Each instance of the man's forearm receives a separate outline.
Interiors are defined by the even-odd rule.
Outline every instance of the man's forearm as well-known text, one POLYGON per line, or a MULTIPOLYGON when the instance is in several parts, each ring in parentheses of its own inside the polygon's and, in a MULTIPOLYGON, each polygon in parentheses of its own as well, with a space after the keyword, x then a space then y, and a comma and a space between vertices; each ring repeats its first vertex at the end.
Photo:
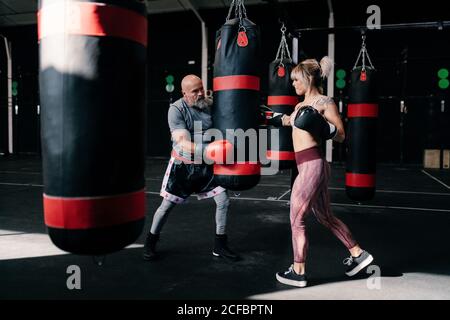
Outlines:
POLYGON ((178 149, 179 147, 182 151, 190 153, 194 153, 195 149, 195 145, 193 142, 186 140, 181 140, 181 141, 177 143, 178 149))

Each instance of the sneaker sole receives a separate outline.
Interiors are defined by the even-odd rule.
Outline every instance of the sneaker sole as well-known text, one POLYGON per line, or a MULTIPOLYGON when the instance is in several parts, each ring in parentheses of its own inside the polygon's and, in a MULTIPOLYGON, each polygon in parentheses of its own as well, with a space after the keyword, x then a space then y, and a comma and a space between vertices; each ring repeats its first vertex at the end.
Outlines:
POLYGON ((226 260, 234 262, 239 261, 240 258, 239 257, 233 258, 221 255, 218 254, 213 251, 212 254, 213 256, 218 258, 222 258, 226 260))
POLYGON ((307 283, 307 281, 298 281, 286 279, 282 277, 280 277, 277 273, 276 275, 276 279, 281 283, 288 285, 299 287, 306 287, 307 283))
POLYGON ((346 275, 349 276, 353 276, 357 274, 360 271, 370 264, 373 260, 373 256, 371 255, 369 255, 365 260, 352 270, 350 272, 346 272, 346 275))
POLYGON ((151 256, 149 256, 143 255, 143 257, 142 257, 144 261, 152 261, 157 259, 159 257, 155 255, 151 256))

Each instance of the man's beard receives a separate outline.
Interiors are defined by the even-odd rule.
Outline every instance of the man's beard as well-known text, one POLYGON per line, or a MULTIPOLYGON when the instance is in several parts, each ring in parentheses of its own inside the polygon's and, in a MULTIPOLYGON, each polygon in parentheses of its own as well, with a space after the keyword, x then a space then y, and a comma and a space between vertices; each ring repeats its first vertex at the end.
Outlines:
POLYGON ((208 97, 204 97, 206 98, 198 99, 194 104, 194 106, 202 110, 207 109, 213 104, 213 100, 210 98, 208 97))

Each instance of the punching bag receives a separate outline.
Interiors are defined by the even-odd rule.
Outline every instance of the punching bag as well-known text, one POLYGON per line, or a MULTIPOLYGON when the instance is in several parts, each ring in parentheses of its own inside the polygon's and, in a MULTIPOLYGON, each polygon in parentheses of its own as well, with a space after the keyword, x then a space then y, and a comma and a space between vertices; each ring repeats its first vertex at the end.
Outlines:
POLYGON ((40 61, 40 97, 42 109, 41 124, 44 188, 43 201, 45 222, 51 240, 59 249, 78 254, 105 254, 119 250, 135 241, 142 231, 145 215, 144 142, 145 128, 147 33, 147 11, 143 2, 123 0, 85 1, 63 0, 43 0, 39 2, 38 21, 38 30, 40 61))
MULTIPOLYGON (((214 164, 214 176, 217 183, 224 188, 232 190, 245 190, 251 188, 257 184, 260 178, 261 166, 258 160, 257 133, 259 118, 260 64, 260 30, 254 23, 247 19, 242 1, 237 1, 236 10, 241 12, 242 18, 231 19, 227 18, 226 22, 217 33, 216 40, 216 48, 213 85, 214 97, 214 106, 212 112, 213 126, 221 132, 223 137, 227 141, 214 141, 231 147, 234 151, 233 159, 225 164, 214 164), (244 138, 243 132, 250 133, 251 138, 244 138)), ((230 9, 231 11, 235 2, 233 2, 230 9)))
MULTIPOLYGON (((298 102, 298 97, 292 84, 291 76, 291 71, 295 66, 292 61, 284 35, 285 29, 283 25, 282 32, 283 34, 276 58, 269 66, 269 81, 267 105, 275 112, 290 115, 293 111, 298 102)), ((278 167, 279 170, 289 169, 295 166, 295 155, 292 142, 292 127, 284 127, 276 128, 270 125, 268 128, 268 136, 269 146, 266 157, 271 161, 273 167, 278 167), (274 143, 271 132, 273 130, 278 130, 278 142, 274 143)))
POLYGON ((347 134, 348 147, 347 151, 346 170, 346 192, 349 198, 358 201, 366 201, 372 199, 375 193, 376 171, 376 127, 378 115, 378 107, 376 90, 375 85, 375 68, 366 66, 365 68, 361 67, 354 68, 351 74, 351 82, 349 90, 349 100, 347 114, 348 119, 347 134))

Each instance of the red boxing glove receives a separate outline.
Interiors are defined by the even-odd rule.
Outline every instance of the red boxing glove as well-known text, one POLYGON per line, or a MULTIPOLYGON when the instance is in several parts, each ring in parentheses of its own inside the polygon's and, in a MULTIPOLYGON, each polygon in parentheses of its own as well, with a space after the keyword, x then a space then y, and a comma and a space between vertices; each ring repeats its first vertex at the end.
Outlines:
POLYGON ((206 147, 205 158, 206 159, 216 164, 220 164, 233 163, 233 159, 234 149, 233 145, 227 140, 219 140, 211 143, 206 147))

